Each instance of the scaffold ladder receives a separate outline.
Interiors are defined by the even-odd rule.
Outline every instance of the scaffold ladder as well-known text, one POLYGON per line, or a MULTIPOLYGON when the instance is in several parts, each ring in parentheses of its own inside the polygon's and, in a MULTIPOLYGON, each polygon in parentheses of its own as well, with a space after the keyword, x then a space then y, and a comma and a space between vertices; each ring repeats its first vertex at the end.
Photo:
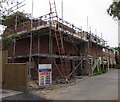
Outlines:
POLYGON ((58 16, 56 6, 55 0, 49 0, 50 10, 50 14, 52 25, 52 26, 54 29, 54 35, 56 40, 58 52, 60 57, 61 68, 62 70, 61 71, 64 77, 65 81, 67 81, 66 78, 67 78, 66 73, 68 76, 69 71, 67 69, 67 65, 68 67, 67 62, 66 58, 64 61, 65 62, 63 65, 63 60, 62 55, 65 56, 65 52, 63 43, 63 39, 62 34, 60 30, 60 25, 58 21, 58 16), (64 67, 65 65, 65 69, 64 67))

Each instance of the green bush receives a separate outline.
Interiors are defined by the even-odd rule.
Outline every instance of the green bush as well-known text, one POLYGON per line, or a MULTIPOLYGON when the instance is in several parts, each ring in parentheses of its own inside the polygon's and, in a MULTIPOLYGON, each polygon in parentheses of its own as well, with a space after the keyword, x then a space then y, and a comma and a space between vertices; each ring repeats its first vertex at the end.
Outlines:
POLYGON ((116 68, 116 64, 114 64, 113 63, 112 68, 116 68))
POLYGON ((116 64, 115 68, 118 69, 120 69, 120 64, 116 64))

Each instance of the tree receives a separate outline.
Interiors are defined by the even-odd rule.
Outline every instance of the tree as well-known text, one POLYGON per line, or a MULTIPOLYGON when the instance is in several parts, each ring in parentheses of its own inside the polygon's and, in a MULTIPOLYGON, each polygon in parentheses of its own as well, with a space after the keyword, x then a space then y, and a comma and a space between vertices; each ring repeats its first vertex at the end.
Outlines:
POLYGON ((19 37, 16 33, 15 29, 13 29, 16 23, 17 25, 21 22, 24 22, 28 20, 26 17, 26 14, 22 12, 16 11, 18 12, 13 13, 13 11, 10 7, 9 9, 10 5, 14 5, 13 7, 15 7, 15 5, 13 4, 19 3, 18 0, 1 0, 0 3, 0 25, 5 26, 5 30, 8 29, 13 32, 12 36, 7 35, 4 33, 6 33, 4 30, 3 34, 0 34, 0 50, 8 50, 9 53, 12 53, 14 44, 16 41, 16 37, 19 37))
POLYGON ((120 47, 116 47, 115 49, 116 49, 115 59, 116 63, 116 68, 119 68, 120 70, 120 47))
MULTIPOLYGON (((10 29, 11 26, 13 28, 15 24, 16 20, 16 15, 18 19, 17 20, 18 23, 17 24, 21 21, 18 20, 20 20, 24 21, 28 19, 26 17, 24 13, 23 15, 23 13, 18 11, 18 12, 11 14, 13 15, 5 16, 7 15, 2 16, 0 22, 1 20, 0 24, 7 27, 6 28, 6 29, 10 29)), ((15 29, 11 29, 13 32, 12 36, 6 35, 5 31, 4 30, 3 34, 0 35, 1 38, 0 41, 1 46, 0 46, 2 50, 8 50, 8 53, 12 53, 13 49, 13 46, 16 40, 15 41, 16 36, 17 38, 18 36, 15 31, 15 29)))
POLYGON ((4 35, 3 33, 1 36, 0 44, 1 42, 1 50, 8 50, 9 53, 12 53, 13 45, 15 43, 15 39, 13 37, 4 35))
POLYGON ((2 43, 2 50, 8 50, 9 53, 11 53, 13 49, 14 43, 16 42, 16 38, 19 37, 19 36, 16 31, 17 30, 13 29, 17 21, 17 26, 18 25, 24 22, 29 20, 26 16, 26 14, 22 12, 17 11, 17 12, 14 13, 10 15, 6 16, 5 15, 1 17, 3 18, 0 20, 2 22, 0 24, 6 26, 6 29, 4 30, 8 29, 12 31, 12 32, 11 36, 7 35, 5 31, 3 33, 1 36, 2 40, 1 39, 2 43), (16 19, 17 16, 17 20, 16 19))
POLYGON ((14 1, 16 0, 0 0, 0 18, 2 15, 6 15, 7 12, 8 14, 8 6, 14 4, 14 1))
POLYGON ((6 28, 14 27, 14 26, 16 23, 17 21, 17 24, 24 22, 28 20, 26 17, 26 14, 22 12, 20 12, 18 11, 8 16, 4 16, 6 15, 2 16, 1 23, 3 25, 8 27, 6 28), (17 15, 17 19, 16 21, 16 17, 17 15))
MULTIPOLYGON (((12 37, 5 36, 4 34, 0 34, 0 50, 8 50, 10 53, 12 49, 12 46, 15 41, 12 37)), ((3 17, 5 17, 8 13, 8 9, 9 5, 13 5, 15 2, 15 0, 0 0, 0 25, 4 26, 3 21, 3 17)), ((6 25, 5 24, 5 26, 6 26, 6 25)), ((1 28, 0 27, 0 29, 1 29, 1 28)))
MULTIPOLYGON (((109 7, 107 10, 108 14, 114 18, 114 19, 119 20, 120 20, 120 0, 117 2, 113 2, 109 7)), ((120 47, 115 48, 117 51, 115 55, 116 65, 117 63, 116 68, 120 68, 120 47)))
POLYGON ((107 10, 108 14, 113 17, 113 18, 118 19, 120 20, 120 1, 118 2, 113 2, 109 7, 107 10))
POLYGON ((0 51, 2 51, 2 39, 0 37, 0 51))

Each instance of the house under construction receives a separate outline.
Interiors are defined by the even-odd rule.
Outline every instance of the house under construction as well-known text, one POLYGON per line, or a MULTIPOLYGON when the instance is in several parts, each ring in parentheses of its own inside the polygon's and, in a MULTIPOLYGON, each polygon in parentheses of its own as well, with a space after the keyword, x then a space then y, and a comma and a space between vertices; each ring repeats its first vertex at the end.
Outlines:
POLYGON ((32 19, 28 18, 27 19, 26 21, 22 21, 17 24, 17 27, 16 25, 10 28, 6 28, 4 32, 4 34, 8 36, 12 36, 14 30, 19 36, 15 38, 17 40, 16 41, 13 48, 13 53, 9 54, 9 62, 14 63, 24 63, 29 62, 30 64, 30 70, 29 74, 30 74, 32 79, 34 80, 38 80, 38 68, 39 64, 51 64, 52 66, 52 78, 55 82, 61 79, 65 82, 75 77, 76 76, 86 75, 90 75, 93 71, 94 67, 101 63, 102 65, 102 60, 103 58, 108 60, 110 64, 115 64, 115 55, 113 50, 105 46, 105 41, 101 38, 97 36, 90 32, 83 31, 83 30, 68 22, 58 17, 56 10, 55 2, 54 4, 50 3, 50 13, 37 18, 32 19))

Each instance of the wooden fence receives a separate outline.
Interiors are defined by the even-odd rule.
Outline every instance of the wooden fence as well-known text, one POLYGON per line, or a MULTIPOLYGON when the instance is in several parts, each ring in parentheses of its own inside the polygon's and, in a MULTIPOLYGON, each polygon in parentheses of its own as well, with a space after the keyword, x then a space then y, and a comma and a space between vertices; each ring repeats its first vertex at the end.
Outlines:
POLYGON ((3 75, 4 72, 4 69, 7 62, 7 55, 8 57, 7 53, 8 55, 7 51, 0 51, 0 86, 1 84, 0 88, 2 88, 3 77, 4 73, 3 75))
POLYGON ((9 89, 13 89, 23 91, 27 91, 28 85, 28 64, 26 63, 7 63, 7 52, 1 52, 0 53, 2 53, 2 88, 9 89))

